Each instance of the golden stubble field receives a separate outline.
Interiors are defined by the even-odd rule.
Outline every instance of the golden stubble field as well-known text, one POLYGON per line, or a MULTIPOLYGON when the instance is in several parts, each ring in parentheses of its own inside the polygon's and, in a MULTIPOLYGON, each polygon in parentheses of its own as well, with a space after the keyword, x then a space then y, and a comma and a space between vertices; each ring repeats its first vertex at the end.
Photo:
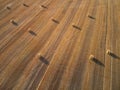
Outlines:
POLYGON ((0 90, 120 90, 120 0, 0 0, 0 90))

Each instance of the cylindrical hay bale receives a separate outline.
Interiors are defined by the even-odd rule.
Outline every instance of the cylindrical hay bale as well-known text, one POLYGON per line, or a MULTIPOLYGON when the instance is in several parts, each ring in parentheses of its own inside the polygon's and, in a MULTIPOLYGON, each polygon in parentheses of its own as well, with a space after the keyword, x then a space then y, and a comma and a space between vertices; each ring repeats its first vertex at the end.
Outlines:
POLYGON ((10 20, 11 23, 15 22, 13 21, 15 20, 10 20))
POLYGON ((30 28, 28 28, 28 31, 32 29, 30 28))
POLYGON ((108 50, 105 52, 110 55, 112 53, 110 52, 112 51, 108 50))
POLYGON ((40 57, 41 55, 41 53, 39 53, 36 55, 40 57))
POLYGON ((94 55, 90 55, 89 60, 94 60, 95 59, 94 55))
POLYGON ((13 21, 15 20, 10 20, 11 23, 17 26, 18 26, 17 22, 13 21))

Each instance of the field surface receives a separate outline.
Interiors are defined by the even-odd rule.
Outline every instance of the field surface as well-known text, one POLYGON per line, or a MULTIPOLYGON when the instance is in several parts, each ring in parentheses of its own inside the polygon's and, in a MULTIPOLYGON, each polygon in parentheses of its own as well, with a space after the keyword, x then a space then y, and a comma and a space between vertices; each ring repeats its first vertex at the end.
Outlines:
POLYGON ((0 90, 120 90, 120 0, 0 0, 0 90))

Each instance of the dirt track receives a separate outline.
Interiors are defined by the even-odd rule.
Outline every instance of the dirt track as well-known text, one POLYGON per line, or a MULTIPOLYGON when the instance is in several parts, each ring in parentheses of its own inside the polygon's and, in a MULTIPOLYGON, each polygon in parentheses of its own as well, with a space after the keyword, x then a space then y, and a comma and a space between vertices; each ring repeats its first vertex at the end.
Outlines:
POLYGON ((120 0, 0 0, 0 90, 120 90, 120 28, 120 0), (95 56, 91 61, 90 55, 95 56), (108 49, 111 53, 106 53, 108 49))

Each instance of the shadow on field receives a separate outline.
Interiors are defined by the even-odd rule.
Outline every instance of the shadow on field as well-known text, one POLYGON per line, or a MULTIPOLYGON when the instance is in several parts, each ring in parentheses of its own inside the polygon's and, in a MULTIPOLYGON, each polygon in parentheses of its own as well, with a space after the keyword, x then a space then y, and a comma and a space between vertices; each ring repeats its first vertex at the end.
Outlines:
POLYGON ((54 19, 52 19, 53 22, 57 24, 59 24, 59 21, 58 21, 54 19))
POLYGON ((93 62, 101 66, 105 67, 105 65, 101 62, 99 62, 101 61, 96 58, 95 58, 91 60, 93 61, 93 62))
POLYGON ((115 54, 111 52, 110 53, 109 55, 116 59, 120 59, 120 57, 115 54))
POLYGON ((42 55, 41 57, 40 55, 39 60, 43 62, 44 64, 49 65, 49 63, 42 55))
POLYGON ((23 2, 23 6, 28 7, 30 6, 28 5, 24 3, 23 2))
POLYGON ((32 35, 36 36, 38 35, 34 32, 30 30, 29 33, 32 35))

